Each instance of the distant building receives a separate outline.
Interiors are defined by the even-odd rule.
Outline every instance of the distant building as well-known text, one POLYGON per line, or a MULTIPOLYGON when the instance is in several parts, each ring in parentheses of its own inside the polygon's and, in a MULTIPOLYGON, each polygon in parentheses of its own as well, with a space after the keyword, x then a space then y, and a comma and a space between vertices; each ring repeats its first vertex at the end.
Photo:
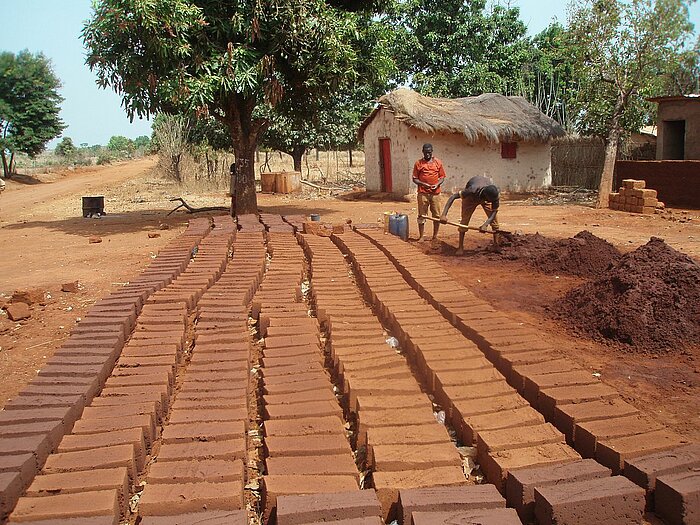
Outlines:
POLYGON ((693 95, 656 97, 648 100, 658 103, 656 160, 700 160, 700 94, 693 95))
POLYGON ((426 97, 408 89, 401 88, 381 97, 378 106, 362 124, 358 133, 365 146, 365 170, 367 191, 381 191, 404 195, 415 191, 411 176, 414 162, 421 157, 421 147, 425 142, 433 143, 435 156, 442 160, 448 177, 444 190, 461 189, 473 175, 488 175, 504 191, 536 190, 551 184, 551 139, 564 135, 563 128, 521 97, 509 97, 492 93, 471 97, 452 99, 426 97))

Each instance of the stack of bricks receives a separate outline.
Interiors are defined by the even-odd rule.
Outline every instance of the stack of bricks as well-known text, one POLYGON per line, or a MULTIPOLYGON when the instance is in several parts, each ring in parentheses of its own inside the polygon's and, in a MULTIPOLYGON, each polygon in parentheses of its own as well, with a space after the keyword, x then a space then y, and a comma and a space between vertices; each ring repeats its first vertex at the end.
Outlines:
POLYGON ((270 231, 267 235, 268 252, 271 257, 265 278, 253 300, 252 313, 254 318, 259 317, 260 332, 264 337, 265 345, 260 372, 263 378, 262 390, 266 460, 266 475, 264 479, 265 516, 274 521, 278 496, 293 495, 359 491, 359 477, 350 446, 346 438, 342 411, 333 394, 333 387, 325 370, 319 344, 319 331, 316 319, 310 317, 301 292, 304 264, 303 253, 289 227, 289 233, 283 233, 284 228, 279 218, 264 216, 263 220, 270 231))
POLYGON ((312 293, 317 315, 328 335, 333 369, 349 412, 357 423, 357 449, 366 451, 365 467, 373 472, 373 482, 387 522, 393 519, 400 489, 465 484, 460 457, 443 426, 436 423, 431 402, 423 392, 403 357, 387 344, 384 328, 372 312, 363 302, 358 289, 348 274, 343 256, 330 239, 304 234, 302 240, 313 267, 312 293))
POLYGON ((609 196, 609 205, 610 209, 630 212, 634 213, 653 214, 658 204, 657 195, 657 191, 653 189, 646 189, 644 180, 624 179, 618 192, 612 192, 609 196))

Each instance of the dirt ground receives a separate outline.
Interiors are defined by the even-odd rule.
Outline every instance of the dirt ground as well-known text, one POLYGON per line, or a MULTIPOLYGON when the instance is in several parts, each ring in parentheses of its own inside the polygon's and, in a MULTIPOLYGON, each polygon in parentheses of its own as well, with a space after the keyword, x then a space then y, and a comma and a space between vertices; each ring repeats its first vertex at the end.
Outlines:
MULTIPOLYGON (((3 258, 0 273, 0 303, 7 301, 15 290, 38 290, 45 293, 44 298, 32 306, 31 319, 15 322, 0 313, 0 408, 28 382, 94 302, 138 274, 159 250, 184 230, 190 215, 179 211, 167 216, 174 206, 168 199, 181 196, 194 206, 228 205, 228 198, 222 194, 195 194, 152 175, 155 159, 144 159, 123 164, 10 180, 0 198, 0 252, 3 258), (99 219, 82 219, 81 196, 104 195, 107 215, 99 219), (78 280, 80 287, 78 293, 61 292, 61 284, 78 280), (90 237, 101 237, 102 243, 89 243, 90 237)), ((490 236, 468 232, 464 257, 454 257, 457 231, 446 226, 440 232, 438 243, 419 243, 423 250, 433 255, 436 264, 442 265, 451 275, 506 314, 542 329, 543 336, 560 348, 562 353, 598 373, 636 407, 691 439, 700 440, 700 347, 696 345, 664 355, 599 343, 574 335, 550 315, 547 308, 567 291, 583 282, 581 278, 541 273, 518 261, 505 261, 488 255, 490 236)), ((504 202, 499 217, 503 229, 560 238, 570 237, 586 229, 626 252, 646 243, 653 236, 663 237, 670 246, 700 261, 700 210, 674 210, 663 215, 645 216, 575 205, 557 206, 534 206, 523 200, 504 202)), ((260 211, 283 214, 320 214, 324 222, 339 222, 349 218, 355 223, 377 223, 385 211, 400 211, 409 214, 411 237, 415 237, 415 202, 322 198, 312 192, 299 197, 258 195, 260 211)), ((456 204, 449 213, 457 221, 460 209, 456 204)), ((473 221, 480 219, 478 210, 473 221)))

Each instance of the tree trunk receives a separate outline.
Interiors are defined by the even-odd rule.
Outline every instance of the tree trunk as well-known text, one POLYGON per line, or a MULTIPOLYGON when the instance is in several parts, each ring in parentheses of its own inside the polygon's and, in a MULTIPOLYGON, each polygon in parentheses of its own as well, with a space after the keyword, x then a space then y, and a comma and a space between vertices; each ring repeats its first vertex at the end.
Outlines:
POLYGON ((228 127, 231 135, 235 157, 236 170, 231 174, 231 212, 232 216, 248 214, 254 214, 258 213, 255 180, 255 154, 259 137, 267 125, 266 121, 252 117, 256 102, 254 97, 234 96, 227 103, 226 114, 223 120, 228 127))
POLYGON ((10 178, 9 167, 5 151, 4 150, 0 152, 0 156, 2 157, 3 171, 4 178, 10 178))
POLYGON ((291 154, 293 161, 294 171, 301 172, 302 166, 302 159, 304 154, 306 150, 305 146, 295 145, 292 150, 291 154))
POLYGON ((596 205, 597 208, 607 208, 609 205, 609 196, 612 190, 614 172, 618 149, 619 141, 621 135, 620 122, 621 116, 626 105, 627 97, 624 93, 620 93, 616 102, 611 123, 610 132, 607 141, 605 152, 604 164, 599 187, 598 197, 596 205))
POLYGON ((352 168, 353 166, 353 152, 352 147, 349 147, 348 149, 349 167, 352 168))

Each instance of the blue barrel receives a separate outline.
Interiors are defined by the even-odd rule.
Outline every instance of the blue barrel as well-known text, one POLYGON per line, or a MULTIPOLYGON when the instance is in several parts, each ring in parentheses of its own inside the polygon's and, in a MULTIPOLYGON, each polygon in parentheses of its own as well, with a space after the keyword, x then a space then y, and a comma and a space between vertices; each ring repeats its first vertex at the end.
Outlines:
POLYGON ((393 214, 389 216, 389 233, 393 235, 398 235, 398 216, 397 214, 393 214))
POLYGON ((318 214, 310 214, 310 217, 311 221, 317 222, 320 221, 320 215, 318 214))
POLYGON ((405 214, 397 214, 396 217, 397 217, 396 221, 397 225, 397 231, 396 235, 400 237, 402 240, 407 241, 408 239, 408 226, 409 228, 408 216, 405 214))

